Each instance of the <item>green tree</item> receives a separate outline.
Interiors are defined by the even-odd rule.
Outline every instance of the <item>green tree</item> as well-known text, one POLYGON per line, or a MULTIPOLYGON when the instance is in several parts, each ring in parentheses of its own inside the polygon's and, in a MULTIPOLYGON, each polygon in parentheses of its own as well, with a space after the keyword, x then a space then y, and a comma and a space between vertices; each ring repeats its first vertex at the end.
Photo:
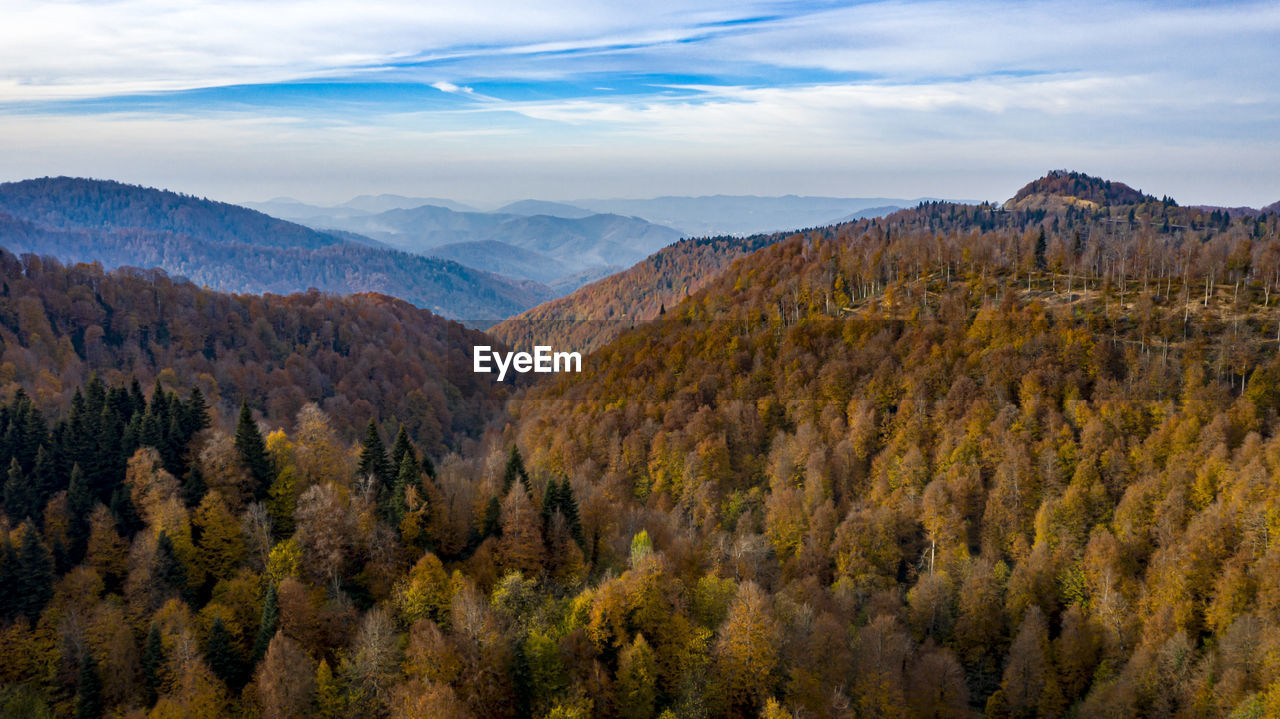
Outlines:
POLYGON ((234 445, 242 462, 249 474, 253 484, 253 496, 258 499, 265 497, 272 480, 273 471, 263 438, 247 404, 242 402, 239 414, 235 434, 234 445))
POLYGON ((372 476, 377 480, 382 492, 386 492, 392 482, 392 469, 389 461, 375 421, 370 418, 361 447, 358 468, 359 476, 364 477, 372 476))
POLYGON ((274 583, 268 580, 264 595, 263 604, 258 631, 253 648, 253 661, 256 662, 264 656, 271 641, 275 635, 279 620, 278 592, 274 583))
POLYGON ((225 626, 221 618, 216 618, 211 626, 205 646, 205 655, 210 668, 228 687, 237 688, 242 684, 244 665, 236 650, 233 637, 225 626))
POLYGON ((40 539, 34 525, 28 520, 19 528, 22 536, 18 549, 12 589, 13 607, 18 614, 24 615, 34 623, 53 595, 52 583, 54 578, 52 558, 40 539))
POLYGON ((153 706, 156 702, 161 684, 161 671, 164 664, 164 653, 161 635, 158 624, 152 624, 147 639, 141 661, 146 706, 153 706))
POLYGON ((75 707, 75 719, 100 719, 103 715, 103 704, 101 680, 98 674, 97 663, 91 652, 86 650, 85 655, 81 663, 77 685, 77 691, 75 707))

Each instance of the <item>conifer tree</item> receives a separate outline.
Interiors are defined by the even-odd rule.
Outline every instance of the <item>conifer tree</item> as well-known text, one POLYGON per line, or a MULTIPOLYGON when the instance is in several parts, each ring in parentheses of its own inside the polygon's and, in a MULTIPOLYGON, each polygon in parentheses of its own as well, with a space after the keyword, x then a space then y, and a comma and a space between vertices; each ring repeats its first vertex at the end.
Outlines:
POLYGON ((339 719, 345 715, 344 710, 341 686, 334 676, 330 667, 326 660, 322 658, 316 670, 314 702, 314 715, 319 719, 339 719))
POLYGON ((170 589, 177 592, 185 600, 190 602, 192 598, 191 592, 188 586, 188 579, 186 569, 176 555, 172 541, 168 536, 166 532, 162 530, 159 534, 154 562, 153 581, 158 587, 170 589))
POLYGON ((390 458, 391 462, 390 466, 394 469, 399 469, 406 455, 411 456, 416 463, 416 453, 408 436, 407 431, 403 424, 400 424, 393 446, 390 458))
POLYGON ((17 551, 17 562, 12 584, 13 602, 16 613, 25 615, 30 621, 34 622, 53 595, 52 583, 54 578, 52 559, 42 543, 33 524, 28 519, 20 529, 22 538, 17 551))
POLYGON ((516 480, 522 481, 526 492, 531 492, 530 486, 529 476, 525 467, 522 456, 517 446, 513 446, 509 454, 503 477, 503 493, 508 492, 516 480))
POLYGON ((158 625, 152 623, 147 639, 141 661, 146 706, 153 706, 157 701, 161 680, 161 671, 164 661, 164 654, 161 636, 158 625))
POLYGON ((182 482, 181 489, 181 494, 184 504, 189 507, 197 506, 206 493, 207 488, 202 471, 197 463, 192 463, 182 482))
POLYGON ((406 497, 406 491, 411 487, 415 487, 421 495, 421 487, 419 479, 419 468, 411 453, 403 454, 394 485, 386 506, 386 517, 393 527, 398 527, 408 509, 406 497))
POLYGON ((258 499, 265 497, 272 480, 272 471, 271 462, 265 446, 265 442, 253 418, 247 403, 242 403, 238 418, 234 443, 242 462, 249 473, 252 481, 254 497, 258 499))
POLYGON ((101 679, 98 675, 97 663, 91 652, 86 650, 79 672, 75 710, 75 719, 100 719, 103 715, 103 705, 101 679))
POLYGON ((14 589, 14 583, 17 572, 17 553, 7 536, 0 536, 0 620, 6 621, 16 615, 17 611, 14 589))
POLYGON ((207 403, 199 387, 193 386, 183 410, 182 430, 184 444, 189 441, 196 434, 210 425, 210 420, 207 403))
POLYGON ((256 663, 264 656, 271 641, 275 634, 279 620, 278 594, 274 583, 268 581, 265 593, 258 632, 255 641, 252 660, 256 663))
POLYGON ((243 670, 243 664, 237 655, 232 636, 225 626, 221 618, 216 618, 210 630, 205 646, 205 655, 210 668, 225 684, 234 689, 240 687, 243 670))
POLYGON ((386 451, 379 434, 376 422, 371 418, 366 429, 366 433, 361 447, 358 471, 361 477, 371 476, 375 478, 384 492, 390 485, 392 478, 392 473, 386 451))
POLYGON ((69 481, 67 498, 70 521, 69 533, 71 545, 70 550, 71 558, 76 561, 82 556, 88 536, 88 518, 95 501, 88 484, 88 479, 78 463, 72 467, 69 481))
POLYGON ((3 488, 3 501, 5 513, 14 520, 20 520, 33 516, 34 512, 33 507, 35 499, 35 495, 28 476, 23 472, 16 456, 11 458, 3 488))

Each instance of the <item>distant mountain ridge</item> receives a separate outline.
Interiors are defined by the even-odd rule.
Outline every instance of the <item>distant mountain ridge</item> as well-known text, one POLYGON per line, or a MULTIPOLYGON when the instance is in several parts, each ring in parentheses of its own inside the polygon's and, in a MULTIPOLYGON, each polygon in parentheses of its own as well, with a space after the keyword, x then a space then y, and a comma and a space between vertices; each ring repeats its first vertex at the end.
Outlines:
POLYGON ((689 236, 744 235, 793 230, 830 224, 834 218, 843 218, 871 208, 915 206, 921 199, 881 198, 849 198, 789 195, 778 197, 766 197, 750 195, 713 195, 693 197, 667 196, 648 199, 589 199, 568 201, 571 205, 595 211, 643 217, 648 221, 680 229, 689 236))
POLYGON ((238 206, 118 182, 60 177, 0 184, 0 246, 12 251, 54 256, 66 262, 99 262, 108 268, 126 266, 161 269, 221 291, 290 293, 312 288, 343 294, 372 291, 394 296, 448 317, 476 322, 496 321, 554 296, 550 289, 537 283, 513 281, 446 260, 428 258, 351 239, 340 233, 324 233, 238 206))
MULTIPOLYGON (((311 226, 325 230, 343 230, 358 233, 410 252, 456 258, 459 251, 479 268, 517 278, 550 283, 562 278, 609 267, 628 266, 683 237, 679 231, 635 217, 589 213, 579 218, 537 214, 460 212, 436 205, 424 205, 415 208, 389 210, 378 214, 305 219, 311 226), (478 252, 480 246, 501 250, 499 243, 522 251, 524 260, 478 252), (527 252, 546 257, 545 265, 530 264, 527 252)), ((527 209, 536 209, 538 205, 526 205, 527 209)))
POLYGON ((1088 206, 1135 204, 1158 201, 1155 197, 1134 189, 1122 182, 1108 180, 1073 171, 1055 170, 1021 188, 1005 205, 1007 209, 1036 209, 1048 203, 1082 204, 1088 206))

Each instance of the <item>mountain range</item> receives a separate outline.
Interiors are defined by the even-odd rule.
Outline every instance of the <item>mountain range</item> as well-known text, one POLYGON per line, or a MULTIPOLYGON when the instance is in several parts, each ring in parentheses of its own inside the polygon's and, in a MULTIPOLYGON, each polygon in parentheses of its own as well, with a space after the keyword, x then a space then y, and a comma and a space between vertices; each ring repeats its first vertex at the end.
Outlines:
MULTIPOLYGON (((0 251, 0 467, 8 466, 0 499, 0 622, 0 708, 16 716, 79 716, 700 717, 1259 717, 1280 715, 1280 545, 1275 540, 1280 491, 1280 305, 1280 216, 1181 206, 1117 182, 1065 171, 1034 180, 1003 204, 927 202, 888 215, 786 233, 688 239, 527 315, 585 328, 582 370, 511 385, 471 372, 467 349, 492 338, 395 299, 375 294, 226 295, 147 270, 71 266, 0 251)), ((38 232, 87 232, 101 224, 217 241, 227 209, 120 190, 101 194, 102 213, 40 200, 11 203, 38 232)), ((280 243, 328 249, 343 238, 299 234, 280 243)), ((511 320, 493 333, 538 340, 511 320)))
POLYGON ((160 269, 221 291, 260 293, 291 293, 313 288, 338 293, 374 291, 396 296, 445 316, 481 324, 501 319, 552 297, 556 293, 540 283, 510 279, 443 259, 424 257, 346 234, 321 232, 238 206, 116 182, 59 177, 0 184, 0 246, 16 253, 28 252, 54 256, 65 262, 98 262, 107 267, 129 266, 160 269))

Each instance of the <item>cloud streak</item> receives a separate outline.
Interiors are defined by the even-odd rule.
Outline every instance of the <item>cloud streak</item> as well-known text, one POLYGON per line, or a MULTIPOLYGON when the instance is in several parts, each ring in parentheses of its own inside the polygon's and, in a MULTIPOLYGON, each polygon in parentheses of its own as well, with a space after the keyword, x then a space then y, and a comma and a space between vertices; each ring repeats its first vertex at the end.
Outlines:
POLYGON ((530 183, 475 183, 517 198, 562 186, 562 198, 592 193, 609 171, 631 171, 632 184, 610 179, 619 194, 662 194, 680 175, 699 178, 701 191, 790 192, 799 176, 812 187, 804 162, 839 161, 859 169, 828 173, 828 185, 805 191, 885 193, 882 183, 917 181, 901 194, 988 196, 1047 168, 1070 165, 1131 180, 1169 176, 1171 158, 1202 165, 1171 177, 1168 189, 1198 201, 1270 202, 1279 194, 1280 90, 1271 75, 1280 63, 1280 7, 1273 3, 1006 2, 664 3, 625 7, 577 0, 457 2, 318 1, 182 3, 136 0, 56 3, 10 0, 0 30, 0 124, 11 133, 0 141, 11 168, 105 167, 113 177, 138 169, 144 181, 223 184, 227 166, 180 147, 190 128, 228 128, 208 135, 250 175, 273 153, 273 176, 291 164, 280 152, 238 152, 243 147, 308 149, 294 160, 299 187, 281 186, 273 194, 336 195, 376 190, 414 191, 446 175, 472 177, 450 165, 469 162, 530 183), (118 144, 144 129, 137 141, 194 158, 184 177, 108 152, 90 140, 111 136, 118 144), (536 179, 550 161, 574 167, 584 180, 550 185, 536 179), (408 169, 385 172, 387 184, 377 185, 378 167, 396 152, 421 163, 418 181, 408 169), (53 147, 73 147, 91 157, 75 163, 53 147), (962 180, 967 166, 970 177, 1000 177, 974 189, 962 180), (334 170, 327 179, 301 167, 313 161, 334 170), (670 176, 644 169, 665 157, 670 176))

